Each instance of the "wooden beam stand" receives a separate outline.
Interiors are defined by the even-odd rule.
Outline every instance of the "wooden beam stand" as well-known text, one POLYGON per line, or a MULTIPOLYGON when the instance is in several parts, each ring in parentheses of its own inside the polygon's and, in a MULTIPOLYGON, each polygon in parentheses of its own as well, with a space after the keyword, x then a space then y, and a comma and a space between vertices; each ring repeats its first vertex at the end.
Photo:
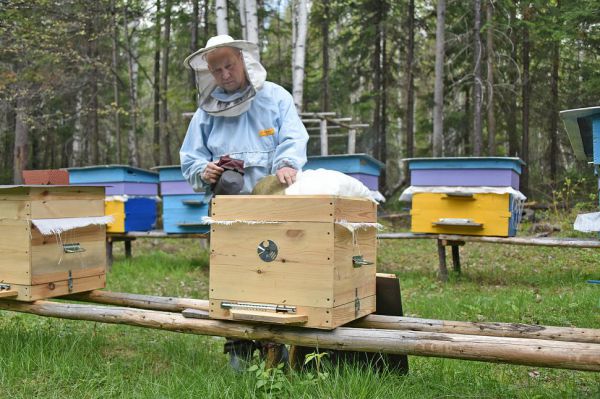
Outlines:
POLYGON ((382 233, 377 236, 380 239, 433 239, 437 240, 437 245, 439 261, 439 269, 438 276, 441 281, 447 281, 448 277, 448 273, 446 261, 446 246, 450 246, 452 250, 453 270, 460 274, 461 270, 459 246, 464 246, 466 242, 502 244, 530 246, 558 247, 567 248, 600 248, 600 240, 569 238, 527 237, 498 237, 432 234, 398 233, 382 233))
POLYGON ((493 337, 413 331, 400 331, 341 327, 330 331, 268 325, 257 325, 233 322, 184 318, 182 314, 147 310, 45 301, 38 301, 31 303, 21 303, 9 301, 0 301, 0 309, 35 314, 41 316, 127 325, 193 334, 229 337, 239 339, 253 339, 279 343, 333 349, 452 358, 457 359, 508 363, 542 367, 561 368, 592 371, 600 371, 600 344, 498 337, 493 337))
MULTIPOLYGON (((404 330, 430 332, 440 332, 457 334, 495 336, 576 342, 595 343, 600 344, 600 329, 542 326, 517 323, 479 322, 471 322, 440 320, 395 316, 370 315, 353 322, 346 326, 352 327, 393 330, 404 330)), ((70 295, 61 298, 66 299, 152 310, 193 313, 190 309, 206 313, 209 309, 209 300, 121 293, 96 290, 91 292, 70 295)))

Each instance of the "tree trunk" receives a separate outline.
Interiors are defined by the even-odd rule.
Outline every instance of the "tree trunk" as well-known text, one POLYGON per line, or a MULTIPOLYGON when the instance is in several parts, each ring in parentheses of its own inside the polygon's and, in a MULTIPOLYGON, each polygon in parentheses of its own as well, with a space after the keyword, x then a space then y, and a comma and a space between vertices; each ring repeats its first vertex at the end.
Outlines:
MULTIPOLYGON (((408 159, 414 157, 414 107, 415 103, 414 94, 414 51, 415 7, 414 0, 409 0, 408 7, 408 22, 407 20, 408 32, 407 54, 406 63, 406 96, 406 108, 405 121, 406 129, 405 140, 406 152, 405 154, 408 159)), ((410 172, 408 168, 408 162, 404 162, 404 176, 406 185, 410 185, 410 172)))
POLYGON ((81 89, 79 89, 76 94, 74 130, 73 134, 71 155, 68 159, 69 166, 82 166, 84 144, 85 138, 83 132, 82 114, 83 96, 81 89))
POLYGON ((307 0, 296 0, 293 16, 297 21, 296 38, 294 42, 293 73, 293 99, 298 112, 302 112, 303 98, 303 91, 305 60, 305 49, 307 33, 308 19, 307 0))
POLYGON ((112 59, 113 81, 113 101, 115 125, 116 143, 116 163, 121 164, 121 141, 120 118, 120 110, 118 72, 118 25, 116 19, 116 13, 115 0, 111 0, 111 12, 112 34, 112 59))
MULTIPOLYGON (((199 23, 200 19, 199 10, 199 0, 192 0, 193 6, 191 32, 190 53, 195 52, 199 47, 198 43, 199 41, 198 37, 199 31, 199 23)), ((191 92, 194 93, 192 99, 195 102, 196 95, 195 74, 193 70, 190 70, 189 75, 189 83, 191 92)))
POLYGON ((519 78, 518 73, 518 59, 517 42, 518 38, 517 33, 517 29, 518 23, 516 15, 516 0, 513 0, 513 2, 509 7, 510 12, 509 19, 509 25, 511 30, 510 37, 512 45, 511 52, 511 58, 512 64, 509 70, 509 75, 511 79, 511 85, 513 92, 508 95, 508 109, 507 120, 508 142, 508 155, 514 157, 520 155, 518 139, 517 124, 517 82, 519 78))
POLYGON ((216 19, 217 35, 228 35, 228 28, 227 5, 227 0, 215 0, 216 14, 216 19))
POLYGON ((154 164, 159 165, 161 164, 160 147, 161 130, 160 115, 161 92, 160 90, 160 61, 161 39, 161 20, 160 16, 161 12, 161 4, 160 0, 156 0, 156 12, 154 32, 154 59, 153 82, 153 145, 152 152, 154 164))
POLYGON ((481 0, 474 0, 474 32, 473 36, 474 50, 474 61, 473 59, 474 66, 473 99, 474 103, 473 114, 473 156, 480 156, 482 148, 482 91, 481 66, 482 56, 482 50, 480 33, 481 27, 481 0))
POLYGON ((487 59, 487 77, 488 95, 487 114, 488 124, 487 128, 488 134, 488 156, 496 156, 496 125, 494 109, 494 46, 493 35, 494 25, 493 20, 494 4, 494 0, 488 0, 486 7, 487 30, 486 35, 487 59))
POLYGON ((208 40, 209 34, 209 16, 210 4, 210 0, 203 0, 203 19, 204 23, 203 36, 205 40, 208 40))
MULTIPOLYGON (((556 181, 557 173, 558 149, 558 130, 559 96, 558 92, 559 78, 560 48, 560 42, 556 40, 553 44, 552 55, 551 89, 551 112, 549 116, 550 120, 550 130, 549 134, 550 138, 549 159, 550 165, 550 173, 551 183, 554 185, 556 181)), ((560 2, 557 2, 558 13, 560 10, 560 2)))
MULTIPOLYGON (((91 164, 95 165, 99 164, 99 144, 100 138, 99 134, 98 107, 98 69, 96 65, 97 49, 96 38, 90 40, 90 57, 94 65, 91 69, 91 72, 89 77, 90 99, 90 111, 88 115, 90 128, 90 139, 88 140, 90 152, 89 156, 89 160, 91 164)), ((92 31, 93 36, 97 34, 92 31)))
POLYGON ((170 145, 170 130, 168 124, 168 102, 167 98, 168 88, 168 74, 169 52, 170 41, 171 21, 172 0, 166 0, 165 7, 164 28, 163 32, 162 47, 161 78, 161 85, 160 90, 161 94, 160 111, 160 126, 163 140, 161 146, 163 150, 162 155, 163 164, 168 165, 172 164, 170 145))
POLYGON ((523 70, 522 74, 523 78, 522 85, 522 134, 521 159, 527 164, 523 169, 520 181, 521 190, 525 195, 529 195, 529 172, 530 168, 529 161, 529 122, 530 92, 531 88, 530 79, 530 52, 529 29, 527 25, 531 17, 532 10, 530 6, 526 6, 523 13, 524 24, 521 36, 523 40, 522 51, 522 66, 523 70))
POLYGON ((247 40, 247 36, 248 34, 247 30, 246 17, 246 0, 238 0, 238 4, 240 20, 240 28, 243 40, 247 40))
POLYGON ((137 25, 137 22, 133 21, 130 26, 127 7, 124 8, 124 30, 126 41, 126 45, 128 60, 129 88, 130 106, 130 121, 131 125, 128 135, 128 140, 129 164, 136 167, 139 166, 139 160, 137 144, 137 61, 135 58, 136 50, 132 45, 133 28, 137 25))
POLYGON ((244 6, 246 27, 247 41, 258 44, 259 40, 258 25, 257 4, 256 0, 245 0, 245 8, 244 6))
POLYGON ((444 65, 445 29, 445 22, 446 4, 445 0, 438 0, 437 7, 436 37, 435 58, 435 72, 434 95, 433 120, 433 157, 441 157, 443 154, 443 113, 444 91, 444 73, 443 69, 444 65))
POLYGON ((28 103, 26 99, 20 96, 17 100, 15 128, 15 134, 13 154, 13 184, 23 184, 22 171, 28 168, 27 167, 29 156, 29 128, 27 122, 27 109, 28 103))
MULTIPOLYGON (((385 19, 388 12, 387 0, 380 0, 380 12, 378 24, 379 26, 379 40, 381 44, 381 71, 380 118, 379 159, 385 166, 387 163, 387 97, 389 73, 387 54, 387 36, 386 23, 385 19)), ((389 194, 388 191, 386 167, 381 170, 379 181, 379 190, 387 195, 389 194)))
POLYGON ((321 87, 322 91, 321 110, 324 112, 328 112, 330 108, 329 79, 329 36, 330 14, 330 0, 322 0, 322 4, 323 8, 322 12, 321 21, 322 49, 322 80, 321 87))

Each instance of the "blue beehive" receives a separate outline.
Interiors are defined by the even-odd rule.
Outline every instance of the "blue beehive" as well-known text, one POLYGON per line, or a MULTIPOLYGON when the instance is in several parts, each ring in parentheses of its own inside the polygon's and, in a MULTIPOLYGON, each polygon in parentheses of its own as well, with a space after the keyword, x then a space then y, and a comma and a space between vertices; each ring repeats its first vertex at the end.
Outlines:
POLYGON ((371 190, 378 190, 378 181, 381 171, 386 165, 367 154, 342 154, 340 155, 314 156, 308 157, 307 163, 303 169, 307 170, 320 168, 339 171, 356 178, 371 190))
POLYGON ((114 222, 108 225, 107 231, 117 233, 135 231, 147 231, 154 228, 157 218, 156 205, 158 189, 158 173, 125 165, 98 165, 78 168, 68 168, 71 185, 103 185, 107 187, 107 195, 105 205, 106 214, 111 215, 115 218, 114 222))
POLYGON ((560 116, 563 121, 570 141, 577 159, 584 161, 592 161, 596 165, 600 165, 600 106, 594 107, 576 109, 561 111, 560 116))
POLYGON ((160 183, 162 200, 163 214, 163 228, 166 233, 201 233, 208 232, 209 226, 201 222, 202 216, 208 216, 208 204, 203 193, 195 193, 192 188, 183 176, 179 165, 154 167, 153 169, 158 170, 160 183))

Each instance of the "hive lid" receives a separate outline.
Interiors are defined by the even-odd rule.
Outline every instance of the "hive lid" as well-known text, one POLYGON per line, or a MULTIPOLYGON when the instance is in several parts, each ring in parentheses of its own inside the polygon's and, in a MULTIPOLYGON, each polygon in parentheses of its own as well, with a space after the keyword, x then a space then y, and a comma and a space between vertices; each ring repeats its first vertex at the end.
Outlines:
POLYGON ((582 108, 560 111, 559 114, 564 124, 570 141, 577 159, 584 161, 593 159, 593 138, 591 118, 595 116, 600 117, 600 106, 595 107, 582 108))

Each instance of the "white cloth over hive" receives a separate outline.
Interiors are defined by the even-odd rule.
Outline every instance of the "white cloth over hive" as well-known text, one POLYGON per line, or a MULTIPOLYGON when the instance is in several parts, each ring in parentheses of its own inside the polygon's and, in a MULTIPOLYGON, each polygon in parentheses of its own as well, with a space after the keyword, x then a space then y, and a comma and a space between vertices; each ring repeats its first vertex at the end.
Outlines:
POLYGON ((93 225, 105 225, 114 221, 113 216, 101 216, 99 217, 62 218, 40 219, 32 219, 31 221, 37 228, 43 236, 44 235, 61 234, 63 232, 79 228, 81 228, 93 225))
POLYGON ((577 215, 576 219, 574 223, 574 229, 578 231, 585 232, 600 232, 600 212, 594 212, 592 213, 581 214, 577 215))
POLYGON ((374 195, 362 182, 355 178, 338 171, 323 169, 301 171, 297 174, 296 181, 285 190, 285 195, 328 195, 352 197, 356 197, 370 199, 377 202, 374 195))
POLYGON ((457 192, 473 194, 489 193, 492 194, 505 194, 507 193, 512 195, 515 200, 524 201, 528 198, 519 191, 509 186, 505 187, 475 186, 410 186, 402 193, 399 199, 401 201, 410 202, 412 199, 412 195, 418 193, 453 193, 457 192))

